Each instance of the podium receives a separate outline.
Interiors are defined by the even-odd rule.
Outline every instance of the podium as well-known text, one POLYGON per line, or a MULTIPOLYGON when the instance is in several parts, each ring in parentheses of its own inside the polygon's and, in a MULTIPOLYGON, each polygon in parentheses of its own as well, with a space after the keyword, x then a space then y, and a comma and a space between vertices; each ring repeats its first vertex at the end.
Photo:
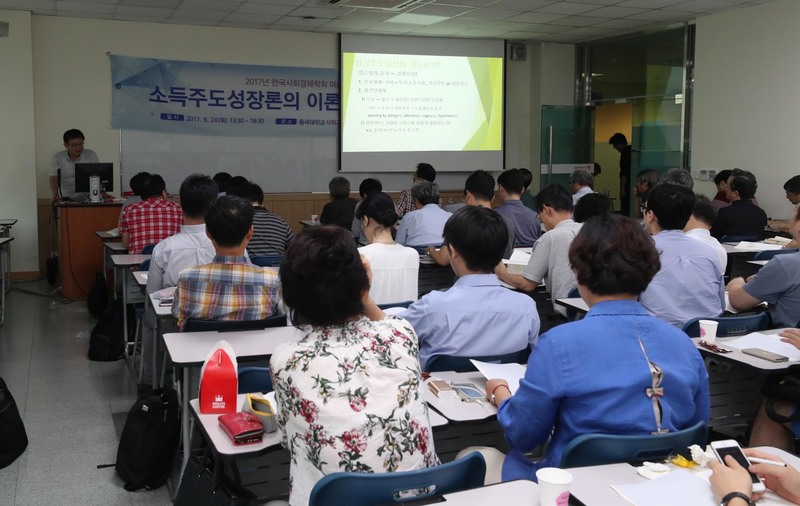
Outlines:
POLYGON ((117 226, 121 203, 70 203, 66 204, 57 204, 59 229, 59 273, 63 296, 73 299, 87 298, 97 273, 105 274, 103 270, 103 246, 94 233, 99 230, 108 230, 117 226))

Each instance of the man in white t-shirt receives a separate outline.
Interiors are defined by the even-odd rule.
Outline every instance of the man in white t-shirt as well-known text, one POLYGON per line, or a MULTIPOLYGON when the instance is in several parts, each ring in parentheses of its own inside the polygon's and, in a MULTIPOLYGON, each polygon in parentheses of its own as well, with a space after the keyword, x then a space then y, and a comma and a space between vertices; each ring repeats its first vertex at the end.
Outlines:
POLYGON ((87 197, 87 193, 79 194, 75 192, 75 163, 99 163, 98 157, 94 151, 84 148, 85 140, 84 134, 79 129, 70 129, 63 134, 63 138, 65 150, 57 152, 51 160, 49 183, 51 194, 51 203, 59 202, 64 197, 76 200, 87 197))

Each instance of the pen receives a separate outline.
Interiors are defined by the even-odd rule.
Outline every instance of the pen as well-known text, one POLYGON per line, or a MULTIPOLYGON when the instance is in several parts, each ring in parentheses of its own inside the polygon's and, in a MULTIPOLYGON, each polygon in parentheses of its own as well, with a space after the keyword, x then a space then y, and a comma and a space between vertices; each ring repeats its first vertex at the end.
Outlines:
POLYGON ((755 463, 766 464, 782 467, 787 467, 787 464, 777 461, 766 459, 755 457, 748 457, 748 459, 751 463, 755 463))

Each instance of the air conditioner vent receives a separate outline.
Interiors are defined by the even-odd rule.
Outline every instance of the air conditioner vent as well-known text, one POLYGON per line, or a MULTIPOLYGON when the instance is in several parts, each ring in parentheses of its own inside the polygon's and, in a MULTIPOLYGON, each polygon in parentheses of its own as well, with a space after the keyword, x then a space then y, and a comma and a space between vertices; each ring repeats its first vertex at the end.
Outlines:
POLYGON ((419 3, 423 0, 329 0, 329 3, 340 7, 372 9, 397 12, 419 3))

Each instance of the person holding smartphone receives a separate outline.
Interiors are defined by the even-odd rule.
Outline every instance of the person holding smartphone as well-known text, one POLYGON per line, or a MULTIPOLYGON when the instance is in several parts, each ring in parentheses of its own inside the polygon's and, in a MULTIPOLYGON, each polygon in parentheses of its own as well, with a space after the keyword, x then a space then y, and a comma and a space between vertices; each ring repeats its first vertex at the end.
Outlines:
MULTIPOLYGON (((749 472, 755 473, 761 478, 767 488, 795 504, 800 504, 800 471, 790 466, 783 466, 767 463, 752 463, 747 470, 731 456, 726 456, 724 464, 712 459, 708 464, 713 472, 709 478, 715 498, 726 506, 746 506, 760 499, 761 494, 753 494, 752 489, 752 482, 749 472)), ((772 454, 752 449, 743 449, 744 454, 749 458, 755 457, 783 463, 781 459, 772 454)))

